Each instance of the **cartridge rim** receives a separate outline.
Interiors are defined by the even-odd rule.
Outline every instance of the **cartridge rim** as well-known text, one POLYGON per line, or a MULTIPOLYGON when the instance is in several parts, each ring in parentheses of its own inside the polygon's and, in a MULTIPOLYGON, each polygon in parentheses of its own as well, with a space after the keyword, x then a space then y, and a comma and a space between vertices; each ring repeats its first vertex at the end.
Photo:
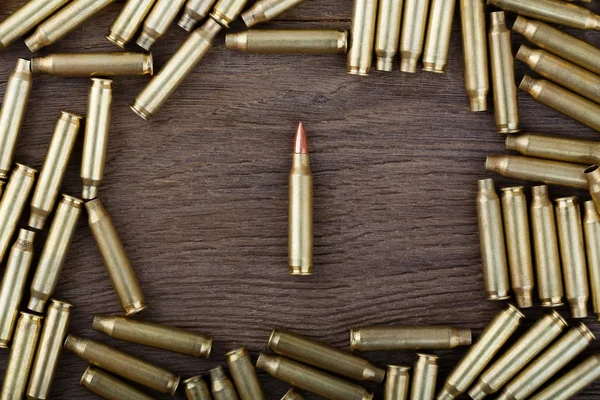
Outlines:
POLYGON ((275 328, 271 330, 270 336, 267 345, 267 349, 272 349, 272 345, 276 345, 278 341, 278 340, 275 339, 276 333, 277 335, 278 330, 279 329, 275 328))
POLYGON ((289 274, 293 276, 309 276, 313 274, 312 270, 313 266, 311 265, 309 266, 289 266, 289 274))
POLYGON ((429 354, 421 353, 417 353, 417 357, 418 356, 420 360, 429 361, 433 361, 431 362, 437 363, 437 361, 439 358, 439 356, 429 354))
POLYGON ((62 202, 66 204, 77 206, 79 209, 84 204, 83 200, 73 196, 65 194, 61 195, 63 196, 62 202))
POLYGON ((202 376, 198 375, 196 376, 194 376, 183 381, 183 385, 184 383, 186 386, 203 381, 203 380, 202 376))
POLYGON ((350 346, 351 350, 354 350, 359 346, 360 342, 360 329, 351 329, 350 332, 350 346))
POLYGON ((578 204, 578 198, 575 196, 569 196, 567 197, 563 197, 555 199, 555 203, 556 202, 558 206, 563 206, 569 204, 578 204))
POLYGON ((55 299, 51 299, 51 306, 54 306, 58 308, 65 309, 70 309, 74 306, 72 304, 68 302, 55 299))
POLYGON ((405 373, 409 371, 410 371, 411 367, 407 366, 397 365, 387 365, 387 374, 389 375, 393 375, 401 373, 405 373))
POLYGON ((167 388, 170 388, 169 393, 173 396, 176 392, 180 382, 180 378, 181 377, 177 376, 169 382, 167 386, 167 388))
POLYGON ((134 103, 130 105, 130 109, 136 114, 143 119, 147 121, 149 121, 152 116, 152 114, 146 109, 137 101, 134 101, 134 103))
POLYGON ((124 307, 126 314, 124 315, 129 316, 139 313, 146 308, 147 308, 148 304, 142 301, 137 301, 128 306, 124 307))
POLYGON ((249 356, 249 352, 248 351, 245 347, 240 347, 242 348, 235 349, 226 353, 225 355, 228 359, 228 361, 233 362, 238 360, 249 356))
POLYGON ((70 112, 62 110, 61 111, 60 119, 66 120, 66 121, 74 123, 77 122, 78 124, 83 117, 77 114, 70 112))
POLYGON ((24 165, 25 164, 16 163, 16 165, 13 171, 14 172, 21 172, 27 175, 34 176, 38 173, 37 169, 24 165))
POLYGON ((554 310, 550 313, 550 315, 553 319, 556 322, 564 327, 568 327, 568 323, 561 314, 554 310))
POLYGON ((109 34, 105 36, 107 40, 121 48, 125 48, 127 41, 113 32, 109 32, 109 34))
POLYGON ((524 192, 524 186, 510 186, 512 187, 507 187, 501 188, 501 192, 506 193, 520 193, 524 192))
POLYGON ((521 318, 525 318, 525 316, 515 305, 511 304, 509 304, 506 310, 507 312, 511 312, 517 315, 521 318))
POLYGON ((43 318, 43 316, 38 315, 31 313, 23 311, 20 312, 22 318, 28 319, 32 321, 41 321, 43 318))
POLYGON ((575 328, 590 342, 596 339, 595 335, 586 324, 582 323, 581 323, 575 328))
POLYGON ((146 53, 145 53, 143 70, 148 72, 149 77, 154 75, 154 67, 153 54, 150 52, 146 53))
POLYGON ((113 80, 110 79, 93 77, 91 79, 93 83, 93 86, 100 86, 107 89, 112 89, 113 80))
POLYGON ((89 365, 84 372, 80 380, 80 384, 82 387, 85 383, 90 384, 93 379, 96 370, 93 366, 89 365))

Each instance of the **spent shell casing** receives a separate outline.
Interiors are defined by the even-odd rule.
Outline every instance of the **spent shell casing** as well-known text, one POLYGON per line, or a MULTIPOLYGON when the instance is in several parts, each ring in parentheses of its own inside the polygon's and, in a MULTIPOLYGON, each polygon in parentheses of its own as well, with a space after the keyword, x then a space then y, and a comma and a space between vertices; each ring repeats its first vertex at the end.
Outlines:
POLYGON ((519 15, 513 25, 512 30, 519 33, 532 43, 566 60, 570 61, 595 73, 600 75, 600 49, 582 40, 561 31, 551 26, 540 21, 529 20, 519 15))
POLYGON ((391 72, 393 69, 393 62, 398 52, 400 36, 402 17, 403 0, 379 0, 379 5, 377 21, 375 46, 375 50, 377 58, 377 70, 391 72))
POLYGON ((230 23, 231 23, 237 19, 243 10, 248 0, 218 0, 215 5, 210 15, 211 18, 225 28, 229 28, 230 23))
POLYGON ((509 305, 508 307, 497 314, 480 336, 477 342, 470 348, 468 352, 453 370, 444 385, 442 391, 437 395, 437 400, 451 400, 466 392, 475 380, 516 330, 524 316, 515 306, 509 305))
POLYGON ((418 326, 401 325, 397 326, 379 326, 363 327, 350 330, 350 349, 360 351, 379 351, 402 350, 439 350, 471 345, 472 338, 470 329, 462 328, 456 328, 448 326, 418 326))
POLYGON ((433 400, 435 396, 435 392, 438 372, 438 357, 436 356, 424 354, 418 354, 418 359, 414 366, 414 370, 412 383, 410 400, 433 400))
POLYGON ((2 196, 2 193, 3 195, 5 189, 6 183, 5 181, 0 181, 0 200, 2 196))
POLYGON ((22 400, 25 394, 31 366, 34 359, 37 344, 41 328, 41 323, 42 317, 24 312, 22 312, 14 332, 14 342, 12 345, 4 377, 4 381, 0 395, 0 400, 22 400))
POLYGON ((367 76, 371 70, 375 36, 378 0, 354 0, 352 17, 350 46, 347 58, 347 73, 351 75, 367 76))
POLYGON ((243 32, 235 33, 228 33, 226 36, 226 48, 230 50, 236 50, 251 54, 329 54, 346 53, 348 44, 348 34, 347 30, 333 29, 254 29, 243 32))
POLYGON ((517 135, 508 135, 506 141, 506 149, 516 151, 527 156, 589 165, 600 163, 600 142, 531 133, 524 133, 517 135))
POLYGON ((533 243, 537 281, 538 295, 541 301, 543 307, 557 307, 563 305, 563 299, 564 293, 562 279, 562 273, 554 210, 554 207, 550 199, 547 186, 544 185, 532 187, 532 200, 530 208, 533 243))
POLYGON ((531 400, 567 400, 572 398, 594 382, 600 378, 600 355, 597 354, 590 357, 559 378, 550 385, 532 397, 531 400))
POLYGON ((32 76, 30 68, 31 64, 30 61, 20 58, 17 62, 15 70, 10 76, 8 80, 0 112, 0 179, 6 179, 13 165, 13 158, 30 94, 32 85, 32 76))
POLYGON ((43 48, 53 44, 65 36, 91 17, 115 0, 73 0, 63 8, 39 25, 32 35, 28 37, 25 41, 26 46, 34 53, 43 48))
POLYGON ((259 0, 249 9, 243 13, 241 17, 248 28, 252 27, 260 23, 269 21, 280 15, 286 11, 300 4, 306 0, 259 0))
POLYGON ((366 360, 351 353, 334 348, 321 342, 298 335, 290 332, 274 329, 271 334, 267 347, 278 354, 333 373, 353 379, 360 380, 367 380, 381 383, 385 376, 385 370, 376 367, 366 360))
POLYGON ((92 78, 92 84, 89 91, 88 100, 82 160, 80 174, 82 182, 82 198, 85 200, 90 200, 98 197, 98 189, 104 177, 104 168, 106 159, 111 119, 112 93, 112 80, 96 78, 92 78))
POLYGON ((264 396, 260 384, 256 375, 256 371, 254 365, 251 360, 249 352, 244 348, 240 348, 229 352, 225 355, 227 359, 229 370, 238 393, 241 400, 259 400, 264 399, 264 396))
POLYGON ((62 53, 52 54, 45 56, 32 58, 31 63, 31 69, 33 74, 43 74, 62 77, 95 77, 132 76, 153 75, 153 57, 151 53, 120 52, 96 52, 92 53, 62 53))
POLYGON ((496 301, 505 300, 510 298, 510 284, 503 223, 502 218, 501 203, 496 191, 494 181, 490 178, 478 180, 478 193, 476 201, 477 207, 478 226, 480 242, 480 250, 482 258, 482 264, 484 284, 485 290, 488 300, 496 301))
POLYGON ((409 367, 394 365, 389 365, 388 364, 384 389, 384 400, 408 400, 410 380, 409 367))
POLYGON ((428 11, 430 0, 405 0, 400 41, 400 52, 401 58, 400 71, 410 73, 416 73, 418 61, 422 54, 427 21, 428 11))
POLYGON ((474 400, 480 400, 498 391, 510 380, 520 372, 538 355, 556 339, 567 326, 567 322, 555 311, 553 311, 539 320, 526 332, 522 335, 514 345, 508 350, 482 374, 478 381, 469 391, 469 396, 474 400))
POLYGON ((44 400, 49 398, 64 340, 67 334, 69 326, 72 305, 68 303, 56 300, 52 300, 48 308, 40 339, 38 349, 34 361, 27 391, 27 400, 44 400))
POLYGON ((186 4, 182 15, 178 23, 179 26, 189 32, 191 32, 195 25, 206 17, 216 2, 216 0, 188 0, 186 4))
POLYGON ((304 400, 304 398, 292 388, 282 397, 282 399, 280 400, 304 400))
POLYGON ((593 201, 586 201, 584 204, 584 230, 589 276, 594 313, 597 320, 600 320, 600 216, 593 201))
POLYGON ((572 328, 555 342, 506 385, 497 400, 524 400, 528 398, 538 389, 579 354, 588 347, 595 337, 588 327, 581 323, 579 326, 572 328))
POLYGON ((19 309, 25 288, 27 277, 33 257, 33 241, 36 233, 25 229, 21 229, 17 239, 12 248, 6 264, 6 267, 0 288, 0 348, 7 348, 13 334, 13 330, 17 321, 19 314, 19 309))
POLYGON ((195 376, 184 381, 186 398, 189 400, 212 400, 212 396, 207 384, 201 376, 195 376))
POLYGON ((239 398, 233 383, 231 381, 227 376, 222 366, 219 366, 209 371, 211 383, 211 390, 214 400, 238 400, 239 398))
POLYGON ((113 376, 105 372, 100 369, 89 366, 84 373, 79 384, 92 393, 97 395, 102 398, 108 400, 153 400, 153 398, 113 376))
POLYGON ((106 37, 109 41, 121 48, 124 48, 126 44, 132 40, 148 14, 149 14, 156 0, 127 0, 120 13, 111 26, 108 34, 106 37))
POLYGON ((432 0, 430 8, 429 19, 422 61, 424 71, 439 73, 444 73, 448 58, 451 34, 456 0, 432 0))
POLYGON ((153 347, 189 355, 208 358, 212 347, 212 338, 205 336, 193 331, 168 326, 155 323, 136 320, 120 316, 96 315, 93 321, 93 329, 114 338, 153 347))
POLYGON ((138 313, 147 307, 142 291, 135 273, 131 265, 111 217, 105 209, 100 199, 95 199, 85 204, 88 214, 89 225, 105 264, 108 273, 123 308, 128 316, 138 313))
POLYGON ((174 394, 178 386, 180 378, 173 373, 123 352, 101 343, 93 340, 77 337, 73 335, 68 335, 64 343, 64 347, 91 364, 119 376, 160 392, 174 394))
POLYGON ((64 195, 56 210, 55 215, 32 281, 30 289, 31 297, 28 304, 29 309, 38 313, 42 313, 48 300, 53 294, 68 253, 81 212, 83 205, 83 201, 67 195, 64 195))
POLYGON ((157 113, 159 109, 201 60, 212 46, 216 34, 221 30, 221 26, 212 19, 208 19, 203 26, 193 31, 185 42, 169 60, 160 72, 154 77, 140 94, 136 98, 131 108, 134 112, 142 118, 147 120, 157 113))
POLYGON ((37 230, 43 230, 47 218, 54 208, 69 160, 79 131, 81 116, 63 111, 60 116, 56 124, 37 182, 31 202, 31 210, 28 225, 37 230))
POLYGON ((563 273, 566 296, 571 309, 572 318, 584 318, 588 316, 587 305, 589 297, 589 284, 587 270, 585 247, 580 209, 576 196, 556 199, 555 210, 563 273))
POLYGON ((555 185, 583 189, 588 189, 588 184, 585 175, 586 166, 570 163, 527 157, 511 155, 506 155, 492 156, 488 155, 486 159, 485 168, 486 172, 495 172, 505 177, 536 182, 540 182, 551 185, 555 185))
POLYGON ((598 210, 600 210, 600 166, 596 165, 592 165, 585 171, 585 175, 587 179, 589 185, 588 190, 593 202, 598 210))
POLYGON ((149 51, 156 41, 160 38, 165 35, 167 31, 174 21, 186 0, 156 0, 156 3, 145 21, 140 35, 137 41, 137 45, 148 51, 149 51))
POLYGON ((486 40, 485 5, 483 0, 459 0, 461 16, 462 37, 463 43, 465 86, 469 99, 471 111, 476 112, 487 111, 487 97, 489 90, 488 63, 488 56, 486 40))
POLYGON ((332 400, 372 400, 374 395, 362 387, 358 385, 321 371, 283 357, 273 356, 261 353, 257 361, 256 366, 278 379, 291 384, 298 388, 332 400))

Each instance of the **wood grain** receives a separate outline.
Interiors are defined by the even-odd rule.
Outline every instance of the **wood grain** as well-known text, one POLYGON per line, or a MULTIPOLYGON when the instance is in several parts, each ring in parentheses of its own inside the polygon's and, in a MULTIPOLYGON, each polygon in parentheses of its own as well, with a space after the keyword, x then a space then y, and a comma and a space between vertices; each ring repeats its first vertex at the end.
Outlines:
MULTIPOLYGON (((503 152, 503 137, 496 134, 492 113, 470 113, 464 88, 460 28, 457 12, 447 75, 375 73, 365 79, 345 75, 345 56, 248 55, 224 50, 222 38, 151 123, 143 121, 127 108, 148 79, 140 78, 117 79, 105 181, 100 196, 112 215, 151 306, 140 317, 213 335, 216 343, 210 360, 201 360, 113 340, 91 330, 93 314, 121 312, 84 217, 81 221, 55 296, 75 303, 71 332, 99 340, 190 377, 223 363, 225 351, 245 344, 255 357, 265 349, 270 328, 287 328, 347 349, 349 328, 370 324, 450 324, 481 331, 502 305, 484 301, 475 210, 476 180, 483 177, 485 154, 503 152), (302 279, 287 277, 287 185, 292 139, 298 121, 305 122, 309 134, 315 185, 315 276, 302 279)), ((15 160, 40 168, 59 109, 85 114, 89 80, 60 78, 36 77, 15 160)), ((352 0, 310 0, 267 27, 350 27, 352 0)), ((104 37, 123 3, 114 3, 63 40, 42 52, 116 50, 104 37)), ((597 139, 598 134, 520 94, 523 130, 597 139)), ((62 356, 51 398, 59 399, 93 399, 78 383, 86 363, 68 352, 62 356)), ((185 39, 185 32, 175 26, 153 47, 157 68, 161 67, 185 39)), ((31 57, 22 41, 4 51, 0 60, 0 94, 18 57, 31 57)), ((62 191, 76 195, 80 193, 79 171, 82 133, 62 191)), ((391 363, 413 364, 415 353, 370 353, 365 356, 381 367, 391 363)), ((259 376, 269 400, 279 400, 288 387, 261 372, 259 376)), ((465 350, 439 352, 441 367, 439 386, 465 350)), ((24 1, 6 0, 0 7, 0 18, 5 18, 24 1)), ((576 397, 583 400, 600 398, 600 383, 576 397)), ((598 32, 571 32, 599 46, 598 32)), ((540 307, 526 311, 528 327, 544 312, 540 307)), ((8 352, 0 353, 0 377, 6 364, 8 352)), ((600 328, 591 318, 587 321, 598 335, 600 328)), ((513 34, 515 51, 523 39, 513 34)), ((556 196, 574 191, 552 189, 556 196)), ((527 70, 518 64, 518 80, 527 70)), ((498 178, 498 186, 515 183, 498 178)), ((36 240, 39 248, 43 245, 45 233, 36 240)), ((380 387, 367 385, 380 396, 380 387)), ((600 349, 597 343, 586 354, 600 349)), ((181 390, 174 398, 185 398, 181 390)), ((170 398, 152 393, 158 399, 170 398)))

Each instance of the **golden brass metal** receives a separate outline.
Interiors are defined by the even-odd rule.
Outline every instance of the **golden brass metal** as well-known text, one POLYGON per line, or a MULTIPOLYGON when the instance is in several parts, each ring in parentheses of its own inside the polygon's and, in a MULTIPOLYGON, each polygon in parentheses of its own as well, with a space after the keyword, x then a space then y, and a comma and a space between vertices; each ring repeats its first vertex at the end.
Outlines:
POLYGON ((260 384, 256 375, 256 371, 254 365, 251 360, 250 355, 246 348, 240 348, 229 352, 225 355, 227 359, 228 367, 238 393, 241 400, 259 400, 264 399, 264 397, 260 384))
POLYGON ((584 222, 583 222, 586 247, 586 251, 592 300, 594 312, 596 319, 600 322, 600 216, 593 201, 586 201, 584 204, 584 222))
POLYGON ((429 4, 430 0, 405 0, 401 34, 400 41, 400 50, 401 58, 400 71, 410 73, 416 73, 418 61, 422 54, 427 21, 429 4))
POLYGON ((242 14, 242 18, 248 28, 252 27, 260 23, 269 21, 282 14, 286 11, 300 4, 306 0, 259 0, 249 9, 242 14))
POLYGON ((392 365, 388 365, 387 370, 384 392, 384 400, 408 400, 410 380, 410 367, 392 365))
POLYGON ((544 135, 533 133, 524 133, 517 135, 508 135, 506 141, 506 149, 516 151, 526 156, 542 158, 589 165, 593 164, 600 163, 600 142, 562 137, 544 135))
POLYGON ((282 397, 282 399, 280 400, 303 400, 305 399, 292 388, 282 397))
POLYGON ((195 376, 184 381, 186 397, 189 400, 212 400, 211 393, 205 381, 199 376, 195 376))
POLYGON ((124 48, 126 44, 132 40, 147 16, 154 6, 155 0, 127 0, 120 13, 113 23, 106 38, 111 42, 121 48, 124 48))
POLYGON ((331 54, 346 53, 348 44, 348 34, 347 30, 333 29, 255 29, 244 32, 234 33, 230 33, 226 35, 226 48, 230 50, 236 50, 251 54, 331 54))
POLYGON ((596 165, 593 165, 587 169, 586 169, 585 173, 589 186, 588 190, 591 197, 597 209, 600 210, 600 166, 596 165))
POLYGON ((153 75, 153 58, 151 53, 115 52, 96 52, 92 53, 62 53, 52 54, 45 56, 32 58, 31 63, 31 69, 34 74, 45 74, 53 76, 68 77, 99 77, 153 75))
POLYGON ((145 22, 140 36, 137 41, 137 45, 148 51, 158 39, 165 35, 167 31, 174 21, 186 1, 187 0, 156 0, 156 2, 145 22))
POLYGON ((191 32, 195 25, 206 17, 213 6, 216 2, 216 0, 188 0, 186 5, 182 16, 178 23, 179 26, 189 32, 191 32))
POLYGON ((412 384, 410 400, 433 400, 435 396, 435 392, 438 373, 438 357, 436 356, 424 354, 418 354, 418 359, 414 366, 414 372, 412 384))
POLYGON ((89 391, 107 400, 153 400, 153 398, 138 390, 132 387, 111 375, 99 369, 89 366, 81 378, 80 385, 84 387, 89 391))
POLYGON ((4 192, 6 184, 6 182, 2 181, 0 181, 0 200, 2 196, 2 195, 4 192))
POLYGON ((456 0, 432 0, 426 37, 422 61, 424 71, 439 73, 444 73, 448 58, 451 34, 456 0))
POLYGON ((347 73, 351 75, 368 76, 371 68, 374 46, 378 0, 354 0, 352 19, 350 47, 347 60, 347 73))
POLYGON ((212 387, 211 389, 214 400, 239 400, 236 390, 233 384, 230 380, 226 375, 221 365, 209 371, 212 387))
POLYGON ((471 345, 472 338, 470 329, 445 326, 411 326, 394 325, 390 326, 379 326, 363 327, 350 330, 350 346, 352 350, 365 351, 413 350, 428 350, 449 349, 461 346, 466 346, 471 345))
POLYGON ((229 28, 230 23, 236 20, 239 16, 243 10, 248 0, 218 0, 210 14, 211 18, 225 28, 229 28))
POLYGON ((377 57, 377 70, 390 72, 393 71, 393 64, 397 54, 399 46, 402 17, 403 0, 379 0, 379 5, 377 21, 375 46, 375 50, 377 57))
POLYGON ((487 110, 487 95, 489 91, 488 62, 488 57, 486 41, 485 7, 484 0, 459 0, 461 15, 461 19, 465 72, 465 87, 470 103, 470 108, 472 112, 479 112, 487 110))
POLYGON ((597 354, 590 357, 565 374, 550 385, 532 397, 531 400, 567 400, 573 397, 600 378, 600 355, 597 354))

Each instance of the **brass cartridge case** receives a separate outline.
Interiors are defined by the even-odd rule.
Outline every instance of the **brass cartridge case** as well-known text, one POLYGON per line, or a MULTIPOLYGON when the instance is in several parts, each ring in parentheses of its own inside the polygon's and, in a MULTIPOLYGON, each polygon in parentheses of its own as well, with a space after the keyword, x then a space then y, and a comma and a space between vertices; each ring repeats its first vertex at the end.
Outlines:
POLYGON ((377 57, 377 70, 391 72, 393 69, 393 62, 398 52, 400 36, 402 17, 403 0, 379 0, 379 4, 376 31, 375 50, 377 57))
POLYGON ((486 41, 485 7, 484 0, 459 0, 461 15, 461 20, 465 73, 465 86, 467 94, 469 98, 471 111, 476 112, 487 111, 487 95, 489 91, 488 62, 488 57, 486 41))
POLYGON ((125 383, 111 375, 99 369, 89 366, 84 373, 79 384, 89 391, 107 400, 153 400, 153 398, 125 383))
POLYGON ((267 347, 278 354, 333 373, 353 379, 360 380, 367 380, 381 383, 385 376, 385 370, 376 367, 366 360, 351 353, 336 349, 328 345, 290 332, 274 329, 271 334, 267 347))
POLYGON ((108 34, 106 37, 109 41, 121 48, 124 48, 126 44, 132 40, 147 16, 154 6, 155 0, 127 0, 120 13, 111 26, 108 34))
POLYGON ((21 229, 18 238, 12 248, 6 264, 6 269, 0 287, 0 348, 7 348, 9 343, 12 338, 13 332, 19 313, 20 304, 25 288, 27 278, 31 262, 33 258, 33 241, 36 233, 25 229, 21 229))
POLYGON ((282 399, 280 400, 304 400, 304 398, 292 388, 282 397, 282 399))
POLYGON ((216 2, 216 0, 188 0, 185 7, 182 15, 178 23, 179 26, 189 32, 191 32, 195 25, 206 17, 213 6, 216 2))
POLYGON ((264 397, 260 384, 256 375, 256 371, 254 365, 251 360, 250 355, 246 348, 240 348, 226 354, 229 370, 234 382, 241 400, 259 400, 264 399, 264 397))
POLYGON ((384 389, 384 400, 408 400, 410 380, 410 367, 392 365, 388 365, 384 389))
POLYGON ((6 47, 14 42, 30 31, 47 18, 53 14, 65 4, 71 0, 30 0, 0 23, 0 48, 6 47))
POLYGON ((427 21, 429 4, 430 0, 405 0, 401 34, 400 41, 400 50, 401 58, 400 71, 410 73, 416 73, 418 61, 422 54, 427 21))
POLYGON ((600 216, 593 201, 586 201, 584 204, 584 231, 586 247, 586 251, 592 300, 594 312, 596 319, 600 321, 600 216))
POLYGON ((171 95, 201 60, 212 46, 216 34, 221 30, 221 26, 212 19, 208 19, 203 26, 194 30, 183 44, 165 65, 161 71, 154 77, 140 94, 136 98, 131 108, 134 112, 142 118, 147 120, 151 118, 168 99, 171 95))
POLYGON ((567 400, 573 397, 600 378, 600 355, 596 354, 588 358, 554 382, 532 397, 531 400, 567 400))
POLYGON ((509 381, 527 366, 531 361, 554 341, 567 326, 567 322, 555 311, 553 311, 539 320, 524 334, 519 338, 517 342, 483 373, 476 384, 469 390, 469 396, 474 400, 480 400, 498 391, 509 381))
POLYGON ((68 303, 56 300, 52 300, 48 308, 46 315, 46 319, 42 330, 38 348, 33 365, 27 391, 27 396, 28 400, 44 400, 49 398, 64 340, 67 334, 69 326, 72 305, 68 303))
POLYGON ((451 400, 466 392, 472 384, 510 337, 515 332, 524 316, 516 307, 510 305, 498 314, 497 314, 480 336, 477 342, 472 346, 468 352, 450 374, 442 390, 437 396, 437 400, 451 400))
POLYGON ((212 338, 200 334, 189 330, 167 326, 155 323, 136 320, 120 316, 96 315, 93 321, 93 329, 114 338, 153 347, 189 355, 208 358, 212 345, 212 338))
POLYGON ((33 74, 45 74, 53 76, 66 77, 100 77, 153 75, 153 58, 151 53, 115 52, 104 53, 100 52, 92 53, 60 53, 39 57, 32 58, 31 63, 31 69, 33 74))
POLYGON ((53 44, 65 36, 91 17, 115 0, 73 0, 63 8, 39 25, 32 35, 25 40, 25 44, 33 54, 43 48, 53 44))
POLYGON ((372 400, 374 395, 360 386, 337 377, 288 359, 283 357, 273 356, 261 353, 257 361, 256 366, 278 379, 291 384, 300 389, 308 391, 331 400, 372 400))
POLYGON ((110 216, 103 206, 99 198, 86 203, 89 225, 99 250, 102 256, 110 278, 123 308, 128 316, 138 313, 147 307, 140 285, 110 216))
POLYGON ((478 181, 477 209, 478 223, 480 242, 480 250, 482 257, 483 276, 485 289, 488 300, 497 301, 504 300, 510 298, 510 285, 506 252, 504 230, 502 219, 501 207, 500 200, 495 189, 494 180, 487 178, 478 181))
POLYGON ((504 226, 511 284, 519 308, 528 308, 533 306, 533 290, 535 282, 533 270, 533 264, 528 216, 527 200, 522 186, 515 187, 501 188, 502 196, 501 200, 504 220, 504 226))
POLYGON ((351 75, 368 76, 371 69, 375 35, 378 0, 354 0, 352 19, 350 47, 347 60, 347 73, 351 75))
POLYGON ((215 5, 210 15, 211 18, 225 28, 229 28, 230 23, 231 23, 237 19, 243 10, 248 0, 218 0, 215 5))
POLYGON ((145 21, 141 34, 137 41, 138 45, 147 51, 148 51, 158 39, 165 35, 167 31, 174 21, 186 0, 156 0, 156 3, 149 15, 145 21))
POLYGON ((523 133, 518 135, 508 135, 506 141, 506 149, 516 151, 526 156, 542 158, 589 165, 600 163, 600 142, 553 136, 544 135, 533 133, 523 133))
POLYGON ((472 338, 470 329, 457 328, 446 326, 379 326, 363 327, 350 330, 350 346, 352 350, 365 351, 413 350, 432 350, 449 349, 461 346, 466 346, 471 345, 472 338))
POLYGON ((485 168, 486 172, 495 172, 505 177, 523 180, 545 183, 551 185, 555 185, 583 189, 588 189, 588 184, 584 172, 587 167, 583 165, 541 159, 530 157, 508 155, 492 156, 488 155, 486 159, 485 168))
POLYGON ((576 197, 557 198, 555 208, 558 234, 566 295, 571 311, 573 318, 584 318, 588 316, 587 307, 589 295, 589 289, 584 238, 582 228, 582 223, 579 204, 576 197))
POLYGON ((209 389, 205 381, 199 376, 195 376, 184 381, 186 397, 189 400, 213 400, 209 389))
POLYGON ((448 58, 451 34, 456 0, 432 0, 426 37, 422 61, 424 71, 439 73, 444 73, 448 58))
POLYGON ((435 392, 438 372, 438 357, 436 356, 423 354, 418 354, 418 359, 414 366, 414 370, 410 400, 433 400, 435 396, 435 392))
POLYGON ((17 324, 14 334, 14 342, 11 349, 4 377, 4 381, 0 395, 0 400, 22 400, 25 394, 31 366, 34 359, 37 344, 41 328, 41 323, 42 317, 27 313, 21 312, 21 316, 17 324))
POLYGON ((234 33, 230 33, 226 35, 226 48, 232 50, 237 50, 251 54, 329 54, 346 53, 348 44, 348 34, 347 30, 331 29, 255 29, 244 32, 234 33))
POLYGON ((214 400, 239 400, 236 390, 233 384, 230 379, 226 376, 225 372, 222 366, 219 366, 209 371, 211 382, 211 389, 214 400))
POLYGON ((32 77, 30 69, 31 61, 20 58, 17 62, 15 70, 9 77, 0 111, 0 178, 4 179, 8 178, 8 174, 13 165, 13 158, 25 113, 32 85, 32 77))
POLYGON ((519 15, 511 29, 519 33, 532 43, 566 60, 570 61, 595 73, 600 75, 600 49, 586 42, 557 29, 540 21, 529 20, 519 15))
POLYGON ((52 138, 50 142, 31 202, 31 210, 28 225, 37 230, 42 230, 49 214, 53 211, 60 188, 77 136, 80 124, 81 116, 63 111, 56 124, 52 138))
POLYGON ((587 179, 589 187, 588 190, 593 202, 598 210, 600 210, 600 166, 596 165, 592 165, 585 171, 585 175, 587 179))
POLYGON ((2 194, 4 193, 5 185, 6 187, 6 182, 2 181, 0 181, 0 200, 2 196, 2 194))
POLYGON ((248 28, 252 27, 260 23, 269 21, 285 12, 286 11, 300 4, 306 0, 259 0, 249 9, 243 13, 241 17, 248 28))
POLYGON ((595 337, 593 333, 582 323, 576 327, 572 328, 540 355, 513 379, 507 384, 497 399, 500 400, 523 400, 529 398, 538 389, 553 376, 584 350, 588 347, 591 342, 595 337))
POLYGON ((92 85, 89 92, 86 120, 86 128, 85 132, 80 176, 82 181, 82 198, 85 200, 90 200, 98 197, 98 189, 103 179, 111 120, 112 92, 112 80, 95 78, 92 78, 92 85))
POLYGON ((542 303, 542 307, 556 307, 562 305, 564 293, 562 279, 562 273, 555 219, 554 208, 549 196, 547 186, 543 185, 541 186, 536 186, 532 188, 532 200, 530 208, 533 243, 537 279, 538 295, 542 303))
POLYGON ((96 341, 77 337, 73 335, 68 335, 63 346, 91 364, 119 376, 160 392, 174 394, 179 383, 180 378, 171 372, 96 341))

